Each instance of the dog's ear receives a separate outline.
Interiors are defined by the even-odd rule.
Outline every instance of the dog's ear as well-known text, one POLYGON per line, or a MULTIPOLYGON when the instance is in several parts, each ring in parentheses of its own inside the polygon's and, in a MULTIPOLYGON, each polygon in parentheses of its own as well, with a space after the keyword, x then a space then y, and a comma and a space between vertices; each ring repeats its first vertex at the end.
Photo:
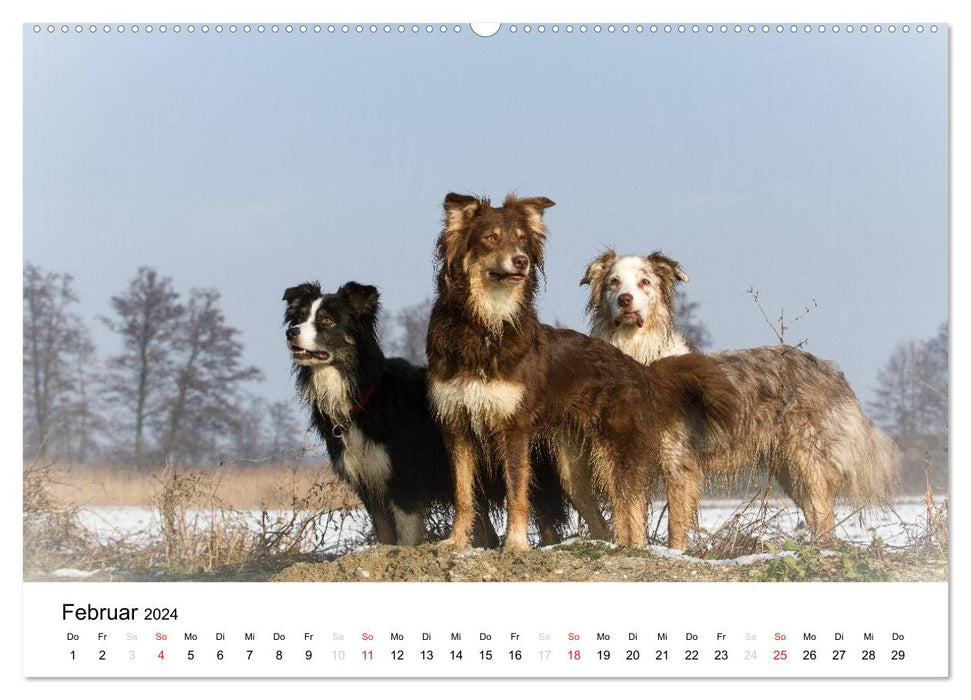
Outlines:
POLYGON ((288 308, 292 309, 300 305, 305 298, 309 296, 319 296, 321 292, 319 282, 306 282, 299 285, 292 287, 286 289, 283 296, 283 301, 287 302, 288 308))
POLYGON ((688 282, 690 278, 682 268, 678 262, 664 255, 657 250, 645 258, 647 259, 662 276, 666 281, 670 281, 672 286, 678 282, 688 282))
POLYGON ((517 208, 525 214, 529 228, 531 229, 533 233, 544 240, 547 232, 546 226, 543 221, 543 215, 545 210, 555 205, 554 201, 546 197, 534 197, 520 198, 510 193, 505 199, 503 206, 517 208))
POLYGON ((518 204, 524 208, 533 210, 542 216, 545 209, 555 206, 555 202, 547 197, 540 196, 538 197, 532 197, 517 199, 518 204))
POLYGON ((503 207, 515 209, 523 215, 529 233, 527 251, 538 269, 543 272, 544 266, 544 250, 547 233, 547 228, 543 219, 543 214, 546 209, 555 205, 553 201, 546 197, 536 197, 520 198, 513 194, 508 194, 504 201, 503 207))
POLYGON ((358 318, 376 317, 379 304, 379 293, 376 287, 369 285, 364 285, 354 282, 348 282, 341 286, 337 293, 347 301, 353 315, 358 318))
POLYGON ((583 277, 580 282, 580 285, 589 285, 598 293, 607 272, 616 260, 617 256, 613 249, 608 248, 598 257, 591 261, 583 277))
POLYGON ((436 252, 441 264, 439 278, 446 288, 450 287, 452 282, 452 269, 454 262, 464 254, 467 248, 467 236, 463 235, 467 230, 468 225, 481 211, 483 207, 489 205, 489 200, 451 192, 446 195, 444 202, 445 217, 443 230, 437 241, 436 252))
POLYGON ((283 300, 291 303, 307 296, 315 296, 321 294, 321 287, 318 280, 313 282, 305 282, 299 285, 286 289, 284 293, 283 300))
POLYGON ((466 225, 482 208, 483 201, 473 196, 451 192, 446 195, 444 202, 445 220, 445 233, 456 233, 464 229, 466 225))
POLYGON ((579 285, 590 285, 590 295, 586 309, 587 313, 593 317, 601 303, 601 296, 604 280, 618 256, 613 249, 609 248, 590 263, 579 285))
POLYGON ((304 285, 291 287, 286 289, 282 299, 290 306, 297 305, 304 294, 304 285))

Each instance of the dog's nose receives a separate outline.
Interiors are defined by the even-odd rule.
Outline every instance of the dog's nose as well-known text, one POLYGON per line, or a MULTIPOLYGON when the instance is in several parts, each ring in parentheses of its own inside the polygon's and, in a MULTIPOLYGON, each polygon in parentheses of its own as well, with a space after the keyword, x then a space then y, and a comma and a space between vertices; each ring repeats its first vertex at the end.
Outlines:
POLYGON ((300 335, 300 328, 296 326, 287 329, 286 333, 286 337, 289 341, 293 339, 300 335))
POLYGON ((625 293, 620 295, 619 295, 617 300, 620 307, 623 308, 630 306, 633 301, 633 296, 629 293, 625 293))
POLYGON ((515 268, 519 270, 523 270, 527 268, 529 261, 528 257, 524 255, 517 255, 512 258, 512 263, 515 268))

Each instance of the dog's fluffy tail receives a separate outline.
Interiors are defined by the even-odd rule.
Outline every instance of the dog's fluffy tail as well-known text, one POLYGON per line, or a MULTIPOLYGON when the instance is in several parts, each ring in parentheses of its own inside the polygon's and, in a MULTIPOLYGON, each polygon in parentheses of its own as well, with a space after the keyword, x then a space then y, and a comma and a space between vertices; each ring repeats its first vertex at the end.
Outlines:
POLYGON ((846 498, 854 505, 859 507, 888 505, 899 484, 902 459, 902 454, 893 439, 869 420, 863 413, 857 401, 848 400, 835 407, 833 417, 839 428, 833 450, 834 458, 843 476, 837 495, 846 498))
POLYGON ((682 419, 692 415, 700 415, 709 430, 730 431, 738 417, 740 398, 738 390, 729 379, 717 361, 705 354, 693 352, 687 354, 665 357, 660 359, 648 366, 651 376, 653 390, 660 394, 657 398, 666 402, 674 401, 679 407, 678 417, 682 419))

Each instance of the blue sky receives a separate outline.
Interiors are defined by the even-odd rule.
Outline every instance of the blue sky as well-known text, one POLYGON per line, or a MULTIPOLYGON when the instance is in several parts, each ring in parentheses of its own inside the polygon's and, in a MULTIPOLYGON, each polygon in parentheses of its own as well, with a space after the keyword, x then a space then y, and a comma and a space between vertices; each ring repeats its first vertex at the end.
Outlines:
POLYGON ((587 262, 607 244, 623 252, 666 251, 692 275, 687 288, 720 349, 775 342, 745 290, 754 284, 770 312, 796 313, 814 299, 819 306, 793 329, 793 340, 808 338, 808 350, 839 363, 862 399, 870 398, 878 368, 900 340, 930 336, 947 316, 947 34, 588 34, 410 35, 173 35, 36 35, 24 30, 24 256, 45 268, 72 273, 102 355, 116 351, 114 340, 95 320, 141 265, 154 265, 180 288, 214 287, 222 291, 227 318, 243 331, 247 359, 267 375, 258 392, 275 399, 293 394, 280 326, 282 289, 304 279, 319 279, 329 289, 351 279, 378 285, 388 312, 431 294, 433 242, 440 226, 442 196, 451 189, 501 197, 507 191, 550 196, 558 205, 548 212, 547 285, 540 298, 540 316, 582 329, 585 291, 577 285, 587 262))

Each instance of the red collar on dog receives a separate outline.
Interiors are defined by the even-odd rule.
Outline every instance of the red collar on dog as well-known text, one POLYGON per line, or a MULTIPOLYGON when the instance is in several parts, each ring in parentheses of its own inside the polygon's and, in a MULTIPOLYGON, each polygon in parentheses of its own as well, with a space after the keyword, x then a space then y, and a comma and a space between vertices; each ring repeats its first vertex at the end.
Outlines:
POLYGON ((369 388, 358 402, 354 404, 351 410, 352 413, 357 413, 363 411, 367 402, 373 395, 377 387, 377 382, 369 388))

